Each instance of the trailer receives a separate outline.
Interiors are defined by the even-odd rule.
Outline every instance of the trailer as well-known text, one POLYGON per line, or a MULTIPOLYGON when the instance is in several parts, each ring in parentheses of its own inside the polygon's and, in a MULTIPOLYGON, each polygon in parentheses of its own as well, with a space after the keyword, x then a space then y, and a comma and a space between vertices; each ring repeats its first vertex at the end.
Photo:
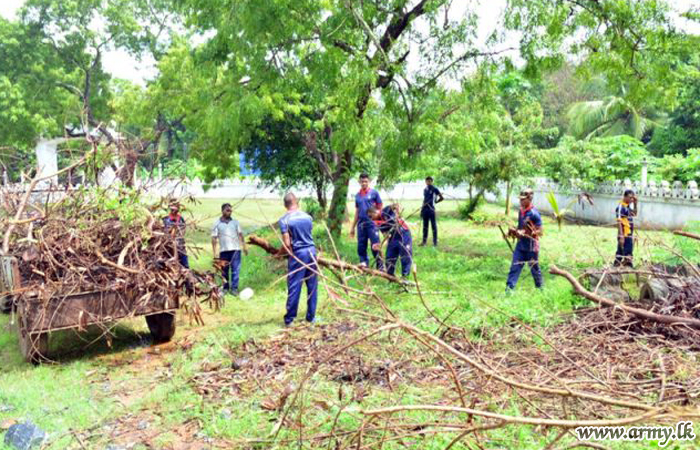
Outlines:
POLYGON ((133 294, 121 295, 113 289, 88 292, 66 292, 43 299, 41 293, 23 291, 18 260, 13 257, 3 257, 0 261, 0 287, 5 294, 5 299, 10 298, 19 337, 19 343, 23 356, 28 362, 37 363, 47 360, 50 334, 55 331, 71 329, 85 330, 89 326, 97 325, 108 327, 118 320, 140 316, 144 316, 155 342, 167 342, 173 337, 176 327, 175 317, 179 302, 166 296, 133 294))

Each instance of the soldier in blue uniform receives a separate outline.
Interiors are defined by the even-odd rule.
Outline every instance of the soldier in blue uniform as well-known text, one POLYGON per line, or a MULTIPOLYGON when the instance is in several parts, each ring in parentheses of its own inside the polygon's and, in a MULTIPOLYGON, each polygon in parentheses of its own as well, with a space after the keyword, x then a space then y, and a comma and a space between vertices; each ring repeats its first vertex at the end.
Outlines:
POLYGON ((626 190, 621 201, 616 209, 616 218, 618 226, 618 242, 614 266, 627 266, 632 267, 633 255, 634 239, 633 235, 634 231, 634 219, 637 209, 637 201, 634 191, 630 190, 626 190))
POLYGON ((530 266, 532 275, 537 288, 543 288, 543 279, 539 264, 539 238, 543 235, 541 214, 534 208, 533 202, 534 192, 530 189, 524 189, 519 196, 521 207, 519 213, 517 229, 509 229, 509 235, 516 237, 518 241, 513 254, 512 262, 508 276, 506 292, 512 291, 516 285, 524 265, 527 264, 530 266))
POLYGON ((356 210, 354 219, 350 233, 350 237, 353 238, 357 229, 357 235, 358 243, 357 250, 361 266, 369 267, 369 259, 367 250, 369 240, 377 269, 383 270, 383 263, 381 257, 378 251, 374 249, 380 241, 379 232, 376 226, 367 213, 369 208, 373 206, 381 210, 382 206, 382 200, 377 191, 369 187, 370 182, 368 174, 362 173, 359 179, 361 190, 356 194, 355 199, 356 210))
POLYGON ((165 232, 170 234, 176 238, 177 246, 178 260, 181 265, 186 268, 189 268, 188 256, 186 252, 185 241, 184 237, 185 233, 186 225, 184 218, 180 214, 180 204, 176 201, 172 201, 169 206, 170 211, 169 215, 163 218, 163 223, 165 232))
MULTIPOLYGON (((400 257, 401 265, 401 271, 402 277, 406 278, 410 273, 412 265, 412 238, 410 230, 408 226, 400 216, 399 205, 390 205, 381 210, 375 207, 370 207, 368 213, 376 223, 380 231, 388 236, 388 241, 385 264, 388 274, 394 275, 397 262, 400 257)), ((377 244, 377 250, 378 248, 380 244, 377 244)))
POLYGON ((299 210, 297 197, 292 193, 287 193, 284 198, 284 203, 287 213, 278 221, 282 235, 284 246, 281 250, 282 254, 288 255, 288 272, 287 276, 288 296, 286 306, 286 314, 284 318, 285 326, 290 326, 296 317, 303 282, 307 286, 307 305, 306 322, 314 323, 316 319, 318 272, 317 253, 312 236, 312 229, 313 225, 311 216, 299 210))
POLYGON ((429 224, 432 225, 433 237, 433 245, 437 247, 438 239, 436 212, 435 205, 444 200, 444 198, 440 191, 433 185, 433 178, 429 176, 425 179, 426 187, 423 192, 424 198, 421 210, 421 215, 423 222, 423 236, 420 246, 425 246, 428 238, 429 230, 429 224))

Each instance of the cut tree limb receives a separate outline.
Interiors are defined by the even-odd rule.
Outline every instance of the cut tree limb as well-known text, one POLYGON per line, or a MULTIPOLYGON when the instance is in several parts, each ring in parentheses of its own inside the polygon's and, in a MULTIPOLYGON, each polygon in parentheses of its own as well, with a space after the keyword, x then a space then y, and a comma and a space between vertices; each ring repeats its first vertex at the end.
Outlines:
POLYGON ((682 231, 673 231, 673 234, 686 237, 697 240, 700 240, 700 235, 688 232, 682 231))
POLYGON ((553 265, 550 269, 550 274, 562 276, 567 279, 573 287, 576 293, 590 300, 602 305, 618 308, 624 311, 640 318, 668 325, 684 325, 700 331, 700 320, 696 319, 658 314, 647 310, 631 307, 611 300, 587 290, 579 282, 572 274, 553 265))
MULTIPOLYGON (((373 276, 383 278, 389 281, 404 285, 411 284, 411 283, 394 276, 381 271, 348 263, 343 261, 330 259, 322 257, 318 257, 318 264, 331 269, 348 270, 373 276)), ((280 254, 280 249, 274 247, 271 243, 264 239, 254 235, 248 236, 248 243, 260 247, 268 253, 274 255, 280 254)))

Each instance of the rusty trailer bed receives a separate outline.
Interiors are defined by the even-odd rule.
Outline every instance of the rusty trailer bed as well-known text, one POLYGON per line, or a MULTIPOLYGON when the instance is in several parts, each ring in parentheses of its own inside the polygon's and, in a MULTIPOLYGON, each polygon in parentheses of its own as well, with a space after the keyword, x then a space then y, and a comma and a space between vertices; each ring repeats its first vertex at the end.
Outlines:
MULTIPOLYGON (((63 295, 55 295, 48 299, 41 298, 26 291, 19 301, 15 301, 15 309, 17 316, 17 325, 22 353, 29 362, 40 362, 47 359, 49 332, 75 328, 83 330, 89 326, 103 324, 108 325, 118 320, 144 315, 154 340, 162 342, 170 340, 175 333, 175 313, 179 306, 177 302, 165 296, 151 295, 146 297, 137 294, 119 295, 113 290, 67 293, 63 295)), ((17 260, 13 258, 3 257, 2 262, 3 269, 0 275, 2 286, 16 292, 22 290, 17 260)))

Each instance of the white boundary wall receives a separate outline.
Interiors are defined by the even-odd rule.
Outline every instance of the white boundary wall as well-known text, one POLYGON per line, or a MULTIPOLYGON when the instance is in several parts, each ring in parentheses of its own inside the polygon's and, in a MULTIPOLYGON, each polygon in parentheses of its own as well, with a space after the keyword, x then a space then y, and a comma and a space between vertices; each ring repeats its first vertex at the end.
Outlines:
MULTIPOLYGON (((209 189, 205 190, 205 184, 198 180, 187 183, 171 180, 165 180, 148 184, 154 186, 150 190, 153 194, 166 195, 171 194, 179 197, 190 195, 200 198, 239 199, 243 198, 256 199, 281 199, 285 191, 271 187, 260 187, 256 179, 235 179, 214 182, 209 189)), ((389 201, 408 200, 422 200, 425 182, 411 182, 409 183, 398 183, 390 189, 378 189, 380 195, 385 203, 389 201)), ((447 199, 468 199, 468 185, 461 185, 455 187, 437 186, 447 199)), ((316 197, 315 189, 308 187, 291 189, 299 198, 316 197)), ((360 188, 358 181, 352 180, 350 184, 348 198, 353 198, 360 188)), ((327 193, 329 201, 332 193, 330 189, 327 193)))
MULTIPOLYGON (((615 210, 625 189, 634 189, 639 199, 639 213, 636 223, 646 228, 681 229, 688 221, 700 221, 700 190, 696 182, 692 181, 687 184, 662 182, 657 184, 652 181, 645 186, 638 182, 633 183, 628 180, 596 186, 588 191, 594 199, 594 205, 580 204, 575 200, 582 189, 563 187, 547 180, 539 179, 531 185, 535 193, 535 205, 542 213, 549 214, 553 212, 546 198, 547 192, 554 192, 560 209, 567 209, 572 211, 571 217, 586 222, 611 225, 615 223, 615 210)), ((274 188, 262 188, 256 179, 248 178, 218 181, 205 191, 205 184, 198 180, 184 182, 177 180, 164 180, 148 183, 150 193, 160 196, 172 195, 179 197, 192 195, 199 198, 280 200, 284 192, 274 188)), ((378 189, 384 202, 408 200, 422 200, 422 195, 425 184, 421 182, 399 183, 389 189, 378 189)), ((463 200, 468 198, 468 184, 452 187, 438 186, 448 200, 463 200)), ((492 202, 505 198, 505 186, 500 186, 499 192, 486 194, 486 199, 492 202)), ((315 197, 315 191, 311 188, 293 189, 299 198, 315 197)), ((352 199, 360 187, 356 180, 350 182, 348 199, 352 199)), ((519 187, 515 186, 512 191, 512 203, 516 209, 518 202, 517 195, 519 187)), ((15 185, 9 188, 21 189, 20 185, 15 185)))
MULTIPOLYGON (((539 180, 531 186, 535 193, 534 204, 541 212, 551 214, 553 211, 546 197, 547 193, 554 192, 559 208, 572 211, 571 217, 584 221, 599 224, 615 224, 615 209, 619 203, 625 190, 630 189, 634 190, 639 200, 639 212, 635 223, 645 228, 680 229, 689 221, 700 221, 700 191, 696 182, 692 181, 685 185, 680 182, 671 183, 663 182, 657 184, 651 180, 646 187, 639 182, 632 183, 628 180, 598 186, 588 191, 592 195, 594 202, 593 207, 586 202, 583 206, 577 202, 577 195, 583 190, 572 188, 564 188, 555 183, 544 180, 539 180)), ((518 204, 517 189, 511 194, 514 205, 518 204)))

